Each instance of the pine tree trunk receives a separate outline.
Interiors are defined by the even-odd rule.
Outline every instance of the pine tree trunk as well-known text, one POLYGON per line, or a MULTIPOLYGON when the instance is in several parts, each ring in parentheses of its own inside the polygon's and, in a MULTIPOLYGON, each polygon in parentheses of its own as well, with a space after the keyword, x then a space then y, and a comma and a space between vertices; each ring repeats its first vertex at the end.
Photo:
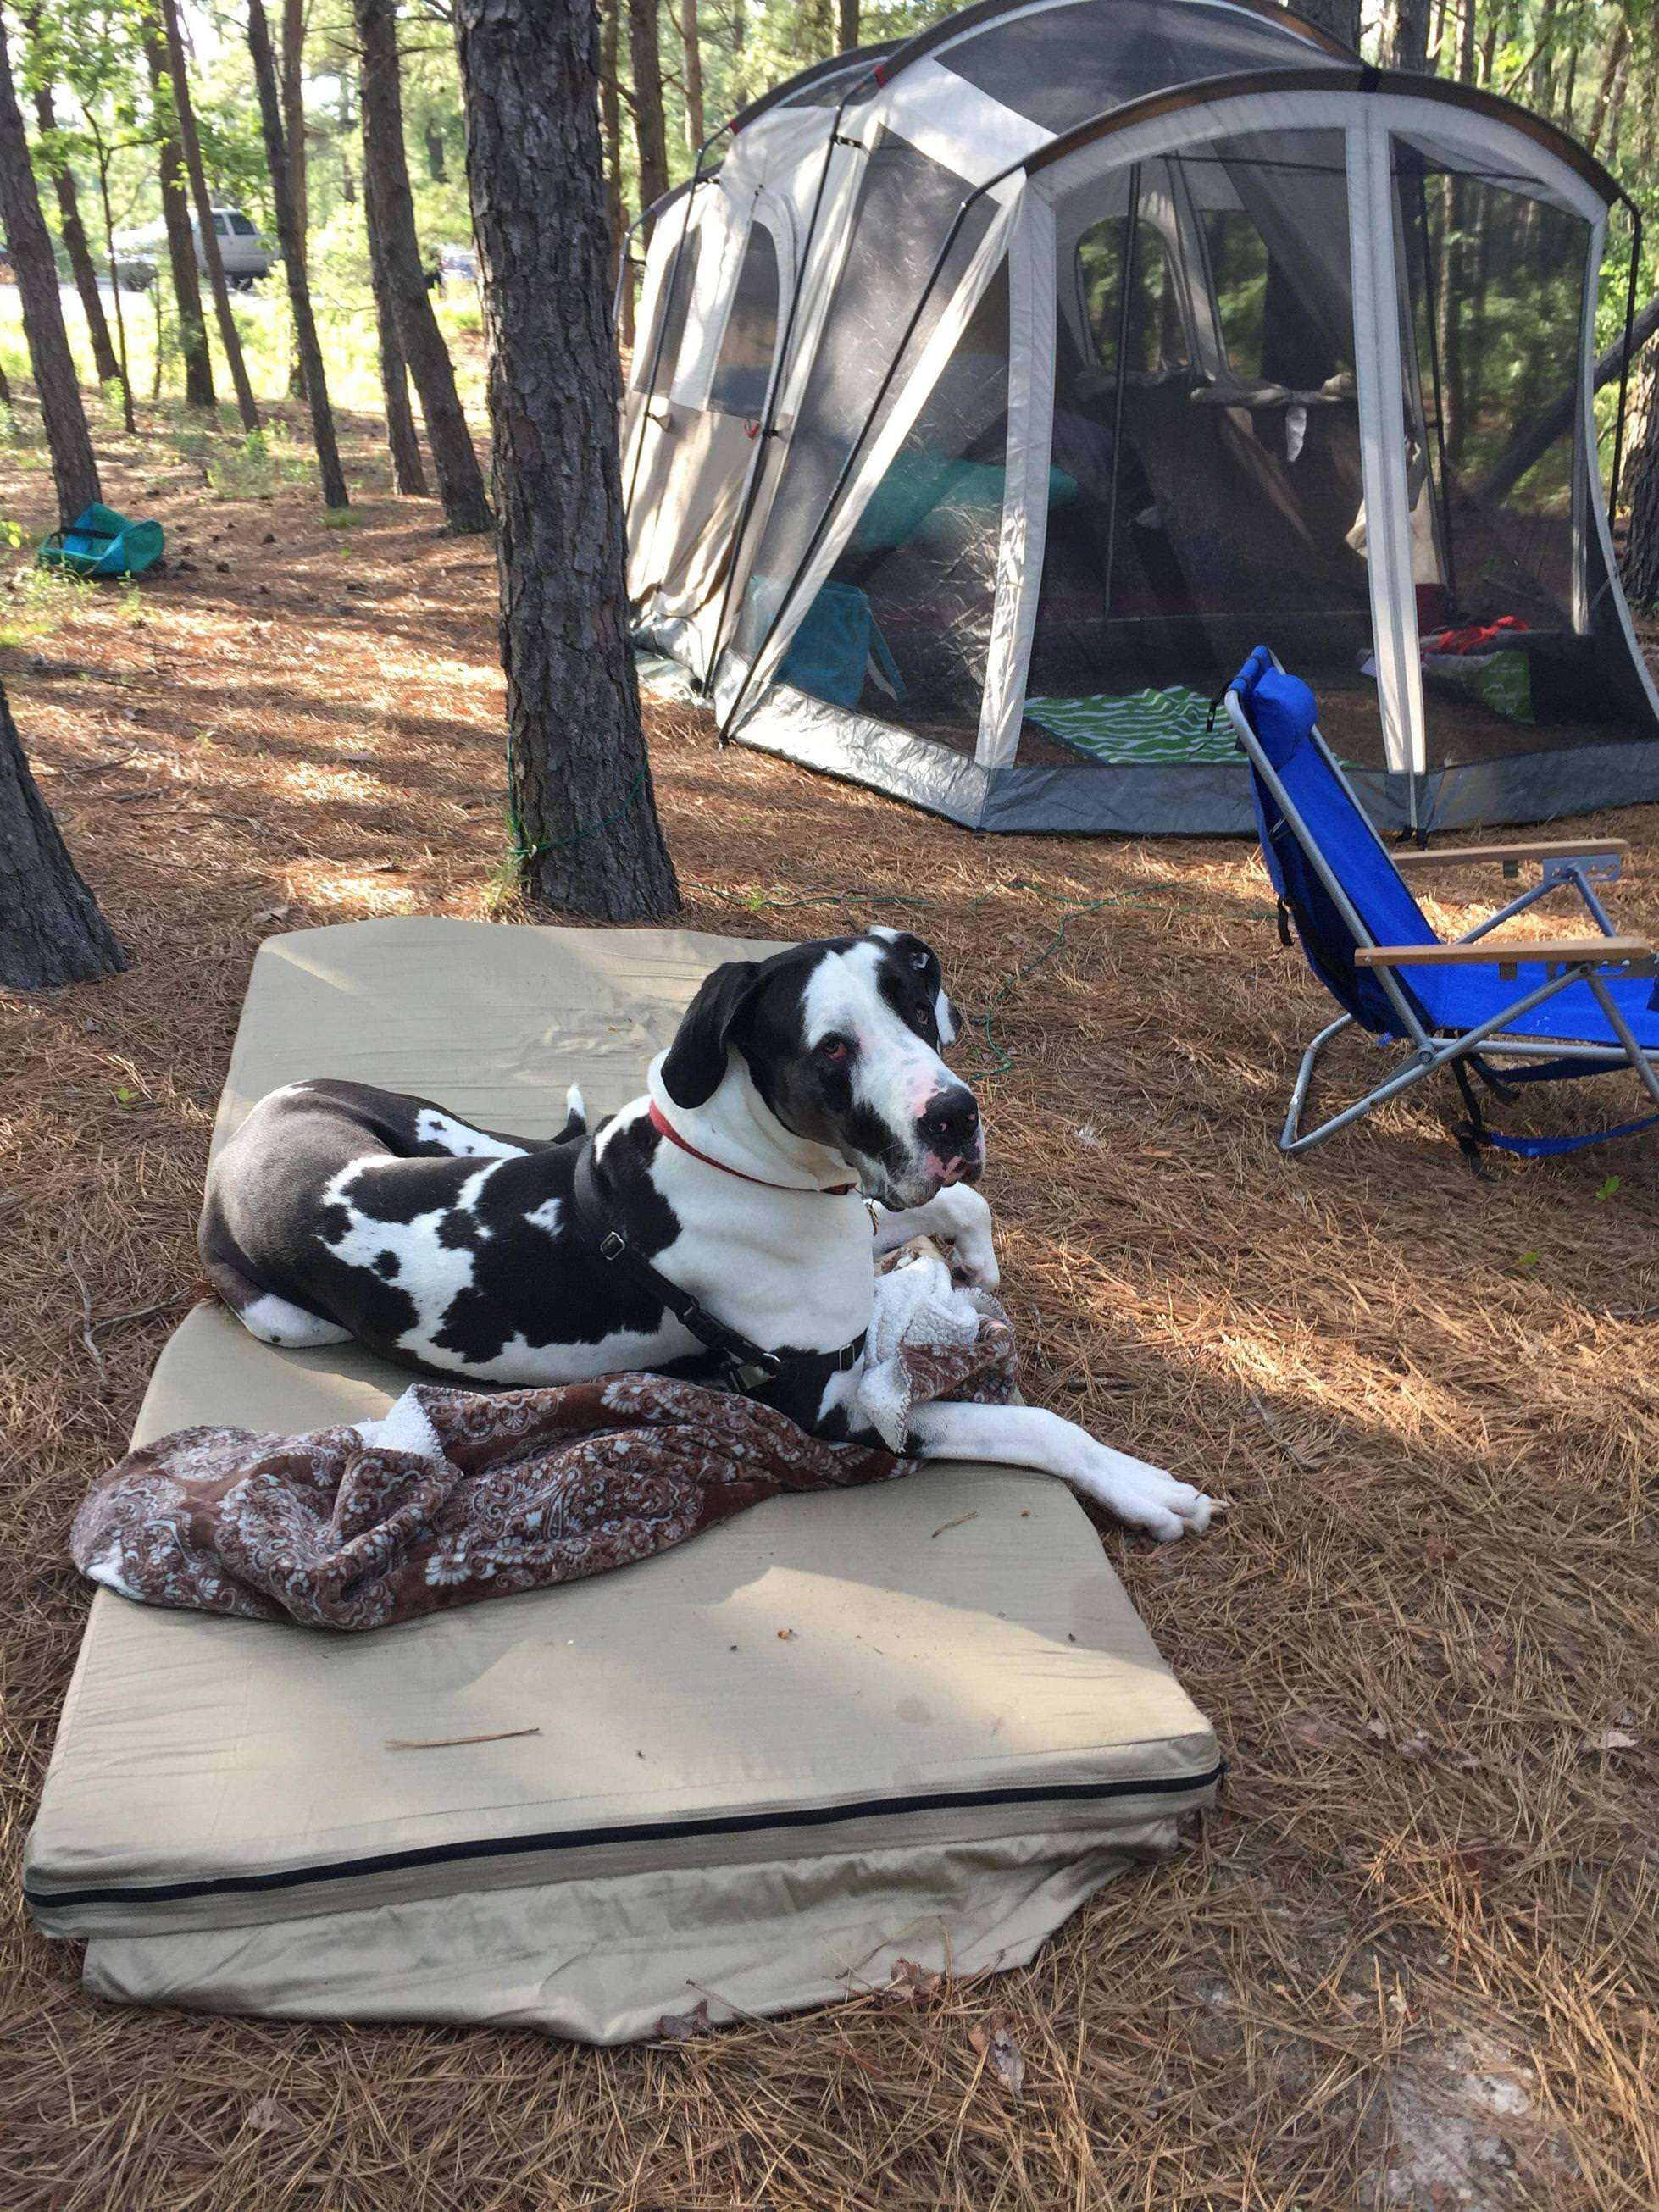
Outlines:
POLYGON ((281 57, 281 109, 283 132, 288 155, 288 172, 302 261, 308 253, 309 208, 305 110, 304 106, 304 48, 307 27, 305 0, 283 0, 281 57))
POLYGON ((420 446, 410 396, 407 365, 398 336, 395 314, 380 243, 381 225, 376 221, 372 172, 365 166, 364 192, 372 283, 375 303, 380 370, 385 404, 387 440, 396 489, 403 495, 424 496, 427 487, 420 446))
POLYGON ((302 238, 293 199, 289 149, 284 139, 280 86, 263 0, 248 0, 248 40, 257 89, 279 244, 283 258, 296 346, 311 418, 325 507, 338 510, 349 507, 349 496, 340 462, 322 355, 311 302, 302 238))
POLYGON ((1360 32, 1360 0, 1304 0, 1294 12, 1356 50, 1358 46, 1360 32))
POLYGON ((1632 409, 1632 421, 1638 427, 1626 459, 1627 532, 1623 568, 1624 586, 1631 605, 1644 613, 1659 611, 1659 346, 1649 347, 1644 370, 1637 380, 1638 403, 1632 409))
POLYGON ((860 35, 860 0, 839 0, 838 27, 839 51, 849 53, 858 46, 860 35))
MULTIPOLYGON (((59 215, 59 230, 86 319, 97 378, 101 386, 118 379, 120 369, 104 310, 85 226, 81 215, 75 178, 66 162, 53 167, 52 182, 59 215)), ((33 98, 37 123, 42 134, 53 133, 58 127, 52 88, 43 84, 36 88, 33 98)))
MULTIPOLYGON (((283 21, 278 67, 280 112, 283 142, 287 150, 287 178, 295 219, 298 260, 308 276, 308 190, 306 131, 303 96, 307 0, 281 0, 283 21)), ((289 398, 307 398, 304 362, 296 330, 293 336, 289 380, 289 398)))
POLYGON ((641 208, 647 210, 668 191, 670 182, 665 147, 662 77, 659 42, 657 0, 627 0, 634 91, 634 115, 641 208))
POLYGON ((3 690, 0 688, 0 988, 37 991, 101 977, 125 969, 125 956, 78 872, 32 776, 3 690))
POLYGON ((232 309, 204 167, 189 84, 176 0, 160 0, 169 75, 173 86, 180 149, 196 217, 202 258, 206 264, 220 337, 244 430, 250 434, 260 429, 261 423, 232 309))
POLYGON ((459 0, 456 17, 467 118, 467 161, 490 349, 490 393, 509 737, 510 797, 526 885, 544 901, 613 921, 663 918, 678 909, 678 889, 657 819, 627 626, 618 442, 618 374, 605 304, 605 217, 597 97, 599 37, 593 0, 459 0))
POLYGON ((179 343, 184 367, 185 402, 188 405, 211 408, 217 404, 191 227, 183 159, 179 143, 176 114, 164 40, 158 30, 145 39, 145 53, 158 136, 157 157, 158 182, 179 324, 179 343))
POLYGON ((0 26, 0 222, 9 246, 21 304, 25 333, 50 453, 61 520, 66 526, 100 495, 99 476, 64 323, 57 265, 36 190, 22 116, 18 106, 3 26, 0 26))
POLYGON ((423 129, 429 181, 442 184, 447 180, 446 151, 442 132, 435 120, 429 118, 423 129))
MULTIPOLYGON (((118 378, 122 395, 124 425, 129 434, 137 434, 137 427, 125 314, 119 287, 112 283, 112 293, 116 324, 116 343, 118 378)), ((112 272, 115 265, 114 227, 109 186, 111 150, 100 131, 96 143, 100 204, 102 216, 106 258, 112 272)))
POLYGON ((420 397, 447 526, 458 535, 487 532, 491 523, 483 483, 456 387, 453 369, 434 316, 421 260, 405 152, 396 29, 396 0, 353 0, 362 51, 361 92, 366 181, 373 174, 373 188, 365 194, 370 221, 377 228, 399 344, 420 397))
POLYGON ((628 225, 622 173, 621 100, 619 81, 619 17, 621 0, 601 0, 600 101, 611 258, 610 266, 620 305, 617 335, 622 346, 631 350, 635 337, 635 299, 632 268, 624 265, 628 225))
POLYGON ((684 91, 688 149, 695 158, 702 148, 706 136, 702 52, 697 0, 681 0, 680 22, 684 63, 684 91))
POLYGON ((1463 0, 1462 23, 1458 54, 1458 77, 1464 84, 1473 84, 1475 80, 1476 61, 1476 0, 1463 0))
POLYGON ((1429 0, 1395 0, 1390 57, 1392 67, 1420 74, 1426 70, 1430 17, 1429 0))
POLYGON ((1614 87, 1624 64, 1629 38, 1628 24, 1621 19, 1611 40, 1589 125, 1584 142, 1587 150, 1595 155, 1598 150, 1607 120, 1614 87))

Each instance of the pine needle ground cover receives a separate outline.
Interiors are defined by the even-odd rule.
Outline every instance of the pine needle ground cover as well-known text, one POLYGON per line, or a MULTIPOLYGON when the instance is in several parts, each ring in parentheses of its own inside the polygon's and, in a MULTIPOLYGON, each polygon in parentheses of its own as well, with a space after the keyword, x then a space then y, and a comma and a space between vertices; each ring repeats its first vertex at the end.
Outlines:
MULTIPOLYGON (((957 1057, 985 1103, 1005 1272, 1034 1396, 1229 1500, 1210 1535, 1161 1551, 1103 1526, 1101 1539, 1165 1653, 1215 1723, 1231 1766, 1221 1812, 1173 1864, 1112 1885, 1024 1972, 973 1984, 909 1978, 812 2017, 702 2033, 699 1991, 660 2045, 604 2054, 518 2034, 304 2027, 100 2008, 78 1991, 76 1950, 34 1936, 17 1907, 16 1870, 87 1607, 64 1542, 85 1482, 122 1449, 150 1364, 195 1288, 194 1220, 212 1113, 254 946, 270 931, 403 912, 529 920, 502 882, 501 705, 489 550, 441 537, 431 503, 390 500, 366 424, 346 441, 357 507, 339 529, 281 471, 250 483, 228 435, 127 446, 107 484, 115 504, 167 526, 170 568, 127 591, 0 592, 0 670, 46 793, 133 963, 111 982, 0 1007, 5 1456, 0 1617, 5 1663, 0 2201, 6 2212, 725 2212, 1345 2211, 1455 2206, 1646 2211, 1659 2197, 1659 1787, 1654 1468, 1659 1452, 1659 1157, 1650 1142, 1472 1180, 1444 1130, 1451 1098, 1420 1091, 1297 1166, 1272 1148, 1297 1050, 1328 1010, 1277 934, 1260 864, 1245 844, 981 840, 757 754, 714 751, 709 725, 685 708, 651 708, 654 775, 692 926, 775 938, 905 921, 933 940, 973 1024, 957 1057)), ((1643 810, 1585 823, 1635 842, 1620 921, 1659 929, 1659 819, 1643 810)), ((45 530, 44 477, 0 451, 5 511, 45 530)), ((1467 927, 1497 883, 1443 878, 1439 923, 1467 927)), ((1592 1117, 1613 1097, 1528 1109, 1592 1117)))

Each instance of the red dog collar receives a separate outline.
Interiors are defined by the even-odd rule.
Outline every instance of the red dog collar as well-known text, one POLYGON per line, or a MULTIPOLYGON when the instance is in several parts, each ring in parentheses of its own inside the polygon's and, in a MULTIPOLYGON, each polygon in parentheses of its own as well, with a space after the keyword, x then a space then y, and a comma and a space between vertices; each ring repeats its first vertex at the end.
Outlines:
MULTIPOLYGON (((649 1118, 653 1127, 678 1147, 692 1157, 727 1174, 759 1187, 793 1192, 798 1187, 778 1184, 735 1169, 702 1152, 690 1143, 670 1123, 655 1102, 649 1104, 649 1118)), ((858 1188, 854 1182, 841 1186, 822 1188, 815 1194, 804 1192, 799 1194, 848 1195, 858 1188)))

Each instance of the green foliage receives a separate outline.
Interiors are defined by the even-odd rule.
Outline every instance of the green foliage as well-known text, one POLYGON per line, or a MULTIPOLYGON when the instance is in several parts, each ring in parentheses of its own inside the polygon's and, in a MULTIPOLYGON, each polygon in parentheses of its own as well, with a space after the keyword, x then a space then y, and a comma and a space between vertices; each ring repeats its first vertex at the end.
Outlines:
POLYGON ((269 425, 218 453, 207 465, 208 482, 218 498, 268 500, 289 485, 310 481, 315 465, 310 453, 290 441, 278 425, 269 425))

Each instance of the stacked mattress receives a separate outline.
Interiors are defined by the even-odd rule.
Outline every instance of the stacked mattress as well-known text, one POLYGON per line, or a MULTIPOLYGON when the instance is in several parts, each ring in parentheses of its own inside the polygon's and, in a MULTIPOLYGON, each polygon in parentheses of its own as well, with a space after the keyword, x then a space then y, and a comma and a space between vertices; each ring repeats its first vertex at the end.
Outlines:
MULTIPOLYGON (((1211 1802, 1218 1773, 1215 1741, 1133 1613, 1080 1507, 1060 1484, 1019 1472, 951 1463, 873 1488, 771 1501, 670 1553, 592 1580, 354 1637, 152 1609, 97 1593, 25 1864, 29 1907, 47 1933, 87 1939, 85 1984, 106 1997, 282 2016, 516 2023, 605 2043, 652 2035, 667 2014, 775 2013, 887 1980, 900 1956, 961 1972, 1022 1962, 1086 1895, 1137 1857, 1171 1849, 1178 1815, 1211 1802)), ((679 933, 516 929, 413 918, 273 938, 259 951, 215 1136, 221 1144, 258 1097, 283 1082, 325 1073, 422 1093, 473 1121, 534 1134, 557 1127, 572 1080, 597 1114, 631 1097, 707 969, 754 945, 679 933)), ((166 1346, 139 1418, 137 1442, 195 1422, 294 1431, 382 1411, 408 1378, 355 1346, 284 1353, 258 1345, 222 1310, 198 1309, 166 1346)))

